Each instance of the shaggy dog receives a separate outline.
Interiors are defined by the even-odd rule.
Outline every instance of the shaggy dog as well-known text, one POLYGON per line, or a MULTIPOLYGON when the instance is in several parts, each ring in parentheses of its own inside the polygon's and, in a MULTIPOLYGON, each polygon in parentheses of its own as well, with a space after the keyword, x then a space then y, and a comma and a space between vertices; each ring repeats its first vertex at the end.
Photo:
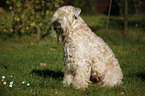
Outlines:
POLYGON ((114 86, 118 84, 121 84, 122 82, 123 75, 119 63, 118 65, 118 61, 115 57, 113 52, 112 51, 105 43, 101 38, 95 35, 83 20, 79 15, 81 11, 81 10, 72 6, 64 6, 60 8, 54 13, 52 20, 52 28, 56 31, 58 40, 59 43, 63 44, 64 48, 64 62, 63 70, 64 74, 63 83, 67 85, 73 84, 72 85, 76 88, 84 88, 88 87, 88 83, 94 82, 95 83, 101 84, 103 86, 110 86, 108 87, 114 86))

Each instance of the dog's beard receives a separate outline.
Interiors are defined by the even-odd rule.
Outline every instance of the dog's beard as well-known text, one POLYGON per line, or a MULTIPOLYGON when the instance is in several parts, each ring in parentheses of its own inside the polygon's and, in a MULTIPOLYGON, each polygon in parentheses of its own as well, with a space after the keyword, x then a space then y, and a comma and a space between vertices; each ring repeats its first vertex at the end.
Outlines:
POLYGON ((58 43, 62 44, 62 43, 64 39, 63 31, 62 28, 57 28, 56 31, 58 43))
POLYGON ((54 21, 53 25, 53 29, 56 31, 58 43, 61 44, 63 44, 65 40, 64 37, 65 39, 64 31, 61 25, 58 21, 54 21))

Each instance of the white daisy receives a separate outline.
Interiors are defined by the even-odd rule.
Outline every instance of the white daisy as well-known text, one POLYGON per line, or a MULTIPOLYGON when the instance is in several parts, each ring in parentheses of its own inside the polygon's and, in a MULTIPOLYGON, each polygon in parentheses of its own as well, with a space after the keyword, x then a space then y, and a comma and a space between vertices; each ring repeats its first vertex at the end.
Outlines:
POLYGON ((2 83, 5 85, 8 83, 4 82, 2 83))
POLYGON ((27 86, 30 86, 30 83, 27 83, 27 86))
POLYGON ((3 74, 2 79, 5 79, 5 76, 3 74))
POLYGON ((23 82, 22 80, 22 84, 25 84, 24 80, 23 82))
POLYGON ((13 83, 13 81, 11 81, 10 84, 11 86, 13 83))
POLYGON ((9 87, 12 87, 14 85, 10 84, 9 87))

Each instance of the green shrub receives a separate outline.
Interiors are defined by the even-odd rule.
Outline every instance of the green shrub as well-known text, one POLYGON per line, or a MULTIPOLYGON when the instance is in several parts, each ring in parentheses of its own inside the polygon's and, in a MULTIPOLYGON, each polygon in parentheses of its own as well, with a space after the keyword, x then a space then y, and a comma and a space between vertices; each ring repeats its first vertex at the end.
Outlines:
MULTIPOLYGON (((142 0, 128 0, 128 12, 129 14, 133 14, 137 13, 138 9, 140 6, 142 2, 142 0)), ((124 13, 125 4, 125 0, 114 0, 115 3, 119 5, 119 9, 121 10, 119 10, 121 15, 125 14, 124 13)))
MULTIPOLYGON (((15 36, 15 35, 20 37, 24 35, 28 35, 37 36, 38 40, 39 39, 44 36, 48 34, 49 32, 50 23, 50 19, 52 16, 54 10, 59 7, 59 4, 62 3, 62 0, 6 0, 6 3, 9 7, 10 12, 11 10, 11 17, 6 19, 8 20, 8 22, 5 26, 4 25, 1 31, 0 29, 1 33, 5 33, 9 35, 10 36, 15 36)), ((6 23, 5 21, 4 23, 6 23)))

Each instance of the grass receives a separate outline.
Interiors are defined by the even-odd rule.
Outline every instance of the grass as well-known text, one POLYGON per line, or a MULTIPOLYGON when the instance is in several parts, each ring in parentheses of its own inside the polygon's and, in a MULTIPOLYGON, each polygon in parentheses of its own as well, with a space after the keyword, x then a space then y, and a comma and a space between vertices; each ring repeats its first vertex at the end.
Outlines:
MULTIPOLYGON (((120 23, 114 27, 116 20, 120 20, 121 17, 111 17, 110 25, 108 33, 104 30, 105 26, 105 22, 106 16, 102 15, 98 15, 96 16, 83 16, 83 17, 87 23, 96 34, 102 37, 105 41, 111 48, 118 59, 124 76, 123 80, 123 84, 117 87, 111 88, 102 87, 95 85, 90 86, 85 90, 78 90, 73 88, 72 86, 68 87, 64 87, 62 83, 63 75, 62 69, 63 51, 62 46, 57 44, 56 40, 53 38, 49 38, 39 41, 35 40, 35 38, 29 37, 22 37, 21 39, 15 38, 11 38, 6 40, 0 39, 0 74, 1 78, 4 74, 5 78, 4 81, 8 82, 5 86, 1 80, 0 83, 0 96, 34 96, 32 95, 41 96, 53 96, 57 95, 62 96, 82 96, 80 95, 87 96, 117 96, 121 95, 130 96, 144 96, 145 88, 145 62, 144 64, 145 58, 145 30, 141 27, 130 27, 128 31, 127 37, 125 39, 122 35, 120 26, 122 26, 120 23), (13 81, 14 83, 12 88, 9 87, 9 81, 13 81), (30 86, 25 85, 30 82, 30 86), (22 84, 23 80, 26 83, 22 84), (9 77, 12 75, 14 77, 9 77)), ((144 24, 139 20, 137 19, 140 24, 144 24)), ((135 20, 132 17, 130 20, 131 21, 135 20)))

